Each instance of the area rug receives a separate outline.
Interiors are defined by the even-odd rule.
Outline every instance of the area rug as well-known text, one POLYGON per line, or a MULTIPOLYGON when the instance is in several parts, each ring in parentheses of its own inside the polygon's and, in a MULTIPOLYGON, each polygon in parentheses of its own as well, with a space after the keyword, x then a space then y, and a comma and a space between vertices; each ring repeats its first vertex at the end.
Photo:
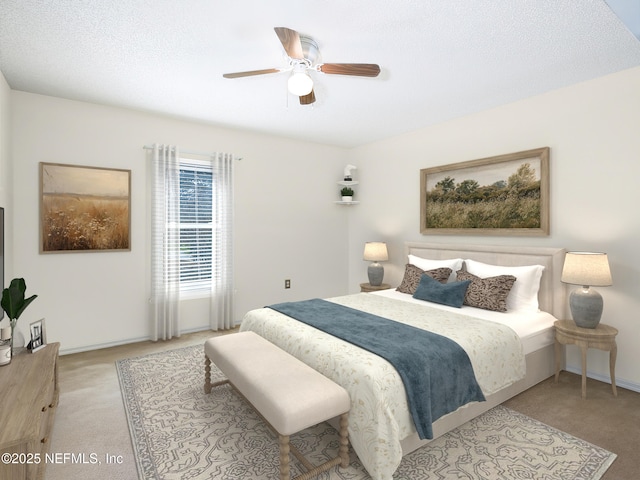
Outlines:
MULTIPOLYGON (((278 438, 228 384, 214 388, 211 394, 204 394, 204 359, 203 346, 196 346, 117 361, 117 368, 140 480, 239 479, 279 479, 278 438)), ((469 479, 479 480, 516 479, 598 480, 615 459, 616 455, 502 406, 498 406, 405 457, 394 476, 396 480, 469 479)), ((329 424, 324 423, 291 437, 291 441, 313 463, 318 464, 335 455, 338 448, 338 434, 329 424)), ((318 476, 319 480, 364 480, 370 478, 352 450, 349 468, 335 468, 318 476)), ((292 477, 304 472, 293 457, 291 467, 292 477)), ((212 364, 212 381, 223 377, 221 372, 212 364)))

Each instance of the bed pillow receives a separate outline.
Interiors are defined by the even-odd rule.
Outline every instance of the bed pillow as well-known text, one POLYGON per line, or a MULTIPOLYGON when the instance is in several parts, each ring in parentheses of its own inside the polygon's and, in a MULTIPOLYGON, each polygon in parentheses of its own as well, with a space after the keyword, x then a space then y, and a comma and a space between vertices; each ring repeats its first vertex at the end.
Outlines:
POLYGON ((446 283, 453 271, 449 268, 437 268, 429 271, 425 271, 416 266, 408 263, 405 268, 405 273, 401 283, 396 290, 400 292, 412 295, 414 294, 423 274, 426 274, 440 283, 446 283))
POLYGON ((460 270, 456 272, 458 281, 470 280, 470 284, 467 288, 463 304, 491 311, 503 312, 507 312, 507 298, 513 286, 516 281, 516 277, 511 275, 502 275, 486 278, 481 278, 465 271, 460 270))
POLYGON ((415 265, 425 271, 441 268, 450 268, 451 270, 449 281, 455 281, 455 272, 462 268, 463 259, 461 258, 438 260, 426 259, 409 254, 408 257, 409 264, 415 265))
POLYGON ((417 299, 459 308, 462 307, 467 289, 471 282, 470 280, 442 284, 425 273, 421 278, 413 297, 417 299))
POLYGON ((541 265, 519 266, 507 267, 509 266, 498 266, 484 263, 472 260, 465 259, 466 271, 482 278, 492 277, 502 275, 511 275, 517 278, 517 282, 515 283, 507 300, 507 308, 510 310, 519 310, 538 311, 539 307, 538 302, 538 294, 540 286, 540 281, 545 267, 541 265))

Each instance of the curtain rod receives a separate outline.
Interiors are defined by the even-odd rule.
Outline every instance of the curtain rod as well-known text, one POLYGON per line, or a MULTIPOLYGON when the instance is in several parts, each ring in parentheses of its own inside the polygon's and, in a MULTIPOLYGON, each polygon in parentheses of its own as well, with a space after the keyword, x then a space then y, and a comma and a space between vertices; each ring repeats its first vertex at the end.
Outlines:
MULTIPOLYGON (((214 153, 202 152, 188 150, 180 148, 178 152, 183 153, 189 155, 193 155, 211 157, 215 155, 214 153)), ((153 150, 153 146, 148 145, 143 145, 143 149, 149 150, 153 150)), ((242 160, 242 158, 238 156, 237 160, 242 160)))

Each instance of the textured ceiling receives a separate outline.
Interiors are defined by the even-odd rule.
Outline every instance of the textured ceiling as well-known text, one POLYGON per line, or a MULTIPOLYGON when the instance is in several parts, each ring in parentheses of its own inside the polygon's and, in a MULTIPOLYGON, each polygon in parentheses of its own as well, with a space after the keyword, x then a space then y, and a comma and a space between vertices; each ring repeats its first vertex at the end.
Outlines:
POLYGON ((602 0, 326 0, 284 0, 268 2, 261 0, 93 0, 1 0, 0 5, 0 69, 12 89, 163 114, 214 124, 336 145, 352 147, 640 65, 640 42, 602 0), (272 27, 284 26, 313 37, 319 45, 322 62, 378 63, 383 71, 378 78, 349 77, 314 73, 316 104, 302 107, 286 90, 287 72, 229 80, 221 77, 223 73, 285 66, 284 52, 272 27))

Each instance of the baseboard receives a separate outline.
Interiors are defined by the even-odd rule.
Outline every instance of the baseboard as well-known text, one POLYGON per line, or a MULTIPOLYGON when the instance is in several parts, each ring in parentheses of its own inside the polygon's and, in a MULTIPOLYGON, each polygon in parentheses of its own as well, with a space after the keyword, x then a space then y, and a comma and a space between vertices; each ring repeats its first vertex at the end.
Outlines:
MULTIPOLYGON (((635 383, 624 380, 625 379, 616 378, 616 386, 640 393, 640 384, 635 383)), ((610 378, 608 375, 604 375, 591 372, 587 371, 587 377, 606 383, 611 384, 610 378)), ((582 370, 571 367, 566 367, 565 370, 567 371, 582 376, 582 370)))
MULTIPOLYGON (((110 342, 95 344, 73 348, 60 348, 59 354, 64 355, 96 350, 113 347, 135 343, 137 343, 151 340, 151 336, 147 336, 143 337, 139 337, 110 342)), ((202 327, 199 327, 182 331, 181 334, 185 334, 198 332, 211 329, 207 326, 202 327)))

